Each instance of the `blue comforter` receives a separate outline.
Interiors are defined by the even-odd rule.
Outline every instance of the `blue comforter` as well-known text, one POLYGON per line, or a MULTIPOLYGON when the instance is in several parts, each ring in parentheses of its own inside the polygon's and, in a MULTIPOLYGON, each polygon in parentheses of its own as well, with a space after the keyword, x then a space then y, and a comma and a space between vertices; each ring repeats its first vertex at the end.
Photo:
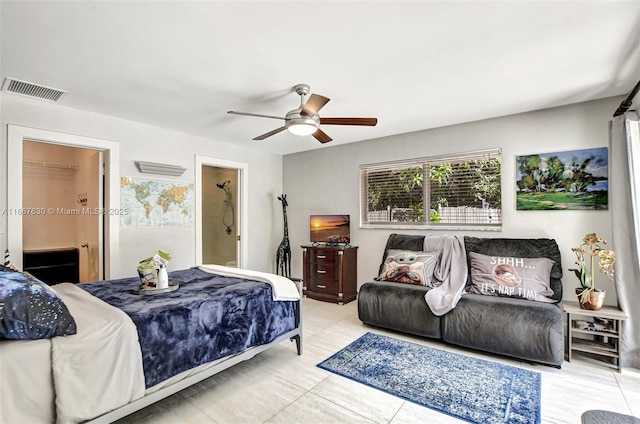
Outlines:
POLYGON ((188 269, 169 273, 169 280, 179 282, 180 286, 175 292, 152 295, 137 295, 133 293, 133 287, 140 284, 138 277, 77 285, 91 294, 120 309, 129 315, 137 327, 142 353, 146 387, 151 387, 166 379, 199 365, 227 356, 239 353, 251 347, 269 343, 282 334, 295 328, 296 301, 272 301, 271 286, 266 283, 216 275, 196 269, 188 269))

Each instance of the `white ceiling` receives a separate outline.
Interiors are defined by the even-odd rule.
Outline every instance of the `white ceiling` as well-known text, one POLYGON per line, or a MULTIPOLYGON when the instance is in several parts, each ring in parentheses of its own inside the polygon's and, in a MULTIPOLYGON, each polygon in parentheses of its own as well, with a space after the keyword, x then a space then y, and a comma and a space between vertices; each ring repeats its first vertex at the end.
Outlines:
POLYGON ((312 92, 332 98, 319 114, 326 117, 378 117, 377 127, 323 126, 323 130, 335 140, 329 146, 629 93, 640 77, 640 1, 296 1, 212 1, 82 2, 1 0, 1 78, 9 77, 69 91, 59 104, 253 148, 284 154, 324 147, 311 136, 299 137, 283 132, 261 142, 250 139, 282 125, 280 120, 227 115, 228 109, 281 116, 299 106, 299 98, 291 88, 298 83, 310 84, 312 92))

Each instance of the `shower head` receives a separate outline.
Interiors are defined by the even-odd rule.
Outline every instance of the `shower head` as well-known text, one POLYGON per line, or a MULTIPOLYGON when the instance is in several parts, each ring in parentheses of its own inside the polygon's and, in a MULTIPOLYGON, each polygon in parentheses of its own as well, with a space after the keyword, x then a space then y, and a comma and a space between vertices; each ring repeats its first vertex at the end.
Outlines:
POLYGON ((230 184, 230 181, 228 180, 222 183, 218 183, 215 185, 219 188, 224 190, 227 186, 227 184, 230 184))

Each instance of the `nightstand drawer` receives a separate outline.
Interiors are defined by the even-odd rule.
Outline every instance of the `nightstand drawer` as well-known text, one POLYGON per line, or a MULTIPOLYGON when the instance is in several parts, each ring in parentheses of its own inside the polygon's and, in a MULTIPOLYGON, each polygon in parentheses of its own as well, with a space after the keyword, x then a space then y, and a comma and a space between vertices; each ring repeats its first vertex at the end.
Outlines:
POLYGON ((318 249, 310 255, 310 262, 313 264, 332 266, 336 263, 336 253, 333 251, 328 251, 325 249, 318 249))
POLYGON ((315 279, 330 280, 334 280, 336 275, 335 266, 332 265, 328 266, 324 264, 312 264, 310 268, 311 268, 311 278, 315 279))
POLYGON ((335 280, 314 279, 310 283, 308 289, 320 293, 324 293, 333 294, 337 293, 337 285, 335 280))

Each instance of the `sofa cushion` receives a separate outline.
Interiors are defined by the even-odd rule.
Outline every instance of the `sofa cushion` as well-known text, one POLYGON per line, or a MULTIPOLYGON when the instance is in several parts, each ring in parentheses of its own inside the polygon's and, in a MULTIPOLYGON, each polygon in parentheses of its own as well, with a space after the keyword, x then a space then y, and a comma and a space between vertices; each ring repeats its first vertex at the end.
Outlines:
POLYGON ((467 288, 468 292, 482 295, 516 297, 548 303, 557 302, 551 298, 554 293, 550 286, 550 272, 554 262, 547 258, 519 258, 500 256, 488 256, 473 252, 469 252, 471 268, 470 278, 467 288))
MULTIPOLYGON (((527 239, 493 238, 481 238, 465 236, 464 240, 469 270, 471 270, 470 257, 469 253, 474 252, 490 256, 503 256, 525 258, 538 258, 545 257, 554 261, 550 274, 550 286, 554 293, 552 299, 559 302, 562 298, 562 284, 561 280, 562 276, 561 255, 556 241, 552 239, 527 239)), ((472 277, 469 275, 469 282, 472 277)))
POLYGON ((432 286, 433 274, 440 255, 438 252, 428 252, 408 250, 401 250, 391 249, 387 251, 387 256, 383 268, 383 272, 379 275, 379 280, 420 285, 425 286, 432 286))
POLYGON ((441 338, 440 317, 433 315, 425 301, 424 297, 429 287, 381 281, 379 282, 370 282, 363 284, 360 288, 358 296, 358 317, 365 324, 371 325, 425 337, 434 338, 441 338))
POLYGON ((555 304, 536 302, 516 298, 485 296, 474 294, 466 294, 454 309, 442 317, 442 338, 446 342, 465 347, 556 366, 560 366, 564 359, 564 328, 562 310, 555 304))

